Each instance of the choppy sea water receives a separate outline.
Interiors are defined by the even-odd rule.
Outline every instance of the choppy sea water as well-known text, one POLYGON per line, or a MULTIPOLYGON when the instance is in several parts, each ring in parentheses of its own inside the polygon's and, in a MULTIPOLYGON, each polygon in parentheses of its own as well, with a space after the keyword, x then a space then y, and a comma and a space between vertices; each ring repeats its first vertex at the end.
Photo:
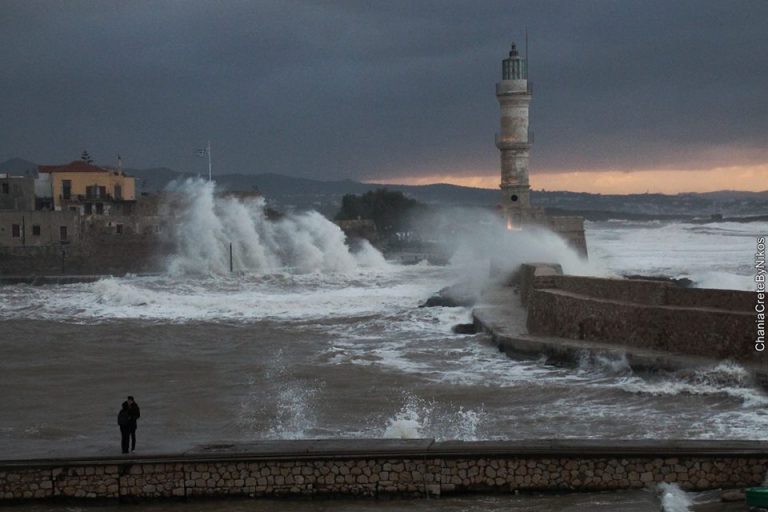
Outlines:
POLYGON ((755 290, 755 267, 756 241, 759 236, 768 237, 768 222, 743 223, 727 222, 700 224, 687 224, 656 221, 643 222, 621 221, 587 222, 590 258, 595 264, 618 273, 652 275, 692 279, 697 287, 748 290, 755 290))
MULTIPOLYGON (((577 368, 560 368, 543 360, 513 360, 498 352, 483 335, 452 335, 451 325, 470 320, 468 308, 417 308, 431 293, 484 266, 467 254, 446 268, 428 265, 404 266, 387 263, 370 251, 356 255, 325 237, 310 236, 319 229, 338 236, 321 218, 291 218, 278 232, 245 226, 239 236, 259 237, 260 258, 233 275, 219 272, 223 255, 188 246, 172 272, 161 276, 112 278, 93 283, 38 287, 21 285, 0 287, 0 388, 7 390, 0 406, 0 453, 3 458, 116 454, 119 440, 114 418, 122 398, 132 393, 143 408, 138 434, 138 453, 174 452, 210 442, 339 437, 434 437, 442 439, 641 438, 768 439, 768 398, 739 366, 726 362, 687 375, 636 375, 620 360, 585 359, 577 368), (290 254, 280 251, 280 241, 293 236, 290 254), (205 273, 188 272, 208 263, 205 273)), ((748 290, 755 234, 768 227, 759 224, 701 226, 672 224, 595 223, 587 226, 592 265, 574 263, 568 254, 566 267, 594 274, 649 273, 689 277, 698 282, 732 280, 748 290)), ((446 510, 514 508, 514 500, 491 504, 448 502, 446 510)), ((589 510, 600 510, 601 500, 636 499, 633 494, 593 498, 589 510)), ((564 499, 542 510, 568 510, 570 500, 564 499)), ((209 234, 216 240, 227 223, 212 224, 209 234)), ((541 251, 552 251, 551 240, 545 239, 541 251)))

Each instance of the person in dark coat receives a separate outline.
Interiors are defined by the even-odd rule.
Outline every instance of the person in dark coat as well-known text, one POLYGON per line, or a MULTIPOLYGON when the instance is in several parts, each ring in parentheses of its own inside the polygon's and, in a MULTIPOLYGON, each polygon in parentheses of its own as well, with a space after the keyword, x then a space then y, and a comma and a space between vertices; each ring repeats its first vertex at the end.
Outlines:
POLYGON ((122 407, 118 414, 117 419, 121 434, 121 443, 122 453, 125 454, 129 453, 129 441, 131 429, 131 418, 129 410, 129 405, 127 401, 122 403, 122 407))
POLYGON ((133 396, 128 396, 127 399, 128 408, 128 412, 130 419, 130 423, 129 425, 130 429, 131 451, 135 451, 136 443, 136 437, 137 421, 140 416, 140 409, 138 405, 135 401, 133 396))

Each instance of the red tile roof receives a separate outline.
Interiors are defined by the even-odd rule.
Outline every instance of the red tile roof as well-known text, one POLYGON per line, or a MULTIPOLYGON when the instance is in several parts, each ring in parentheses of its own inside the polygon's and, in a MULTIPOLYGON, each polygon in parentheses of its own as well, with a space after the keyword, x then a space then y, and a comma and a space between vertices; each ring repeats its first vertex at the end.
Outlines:
POLYGON ((82 160, 77 160, 64 165, 42 165, 38 166, 39 172, 46 173, 69 172, 113 172, 112 170, 96 166, 97 165, 90 164, 82 160))

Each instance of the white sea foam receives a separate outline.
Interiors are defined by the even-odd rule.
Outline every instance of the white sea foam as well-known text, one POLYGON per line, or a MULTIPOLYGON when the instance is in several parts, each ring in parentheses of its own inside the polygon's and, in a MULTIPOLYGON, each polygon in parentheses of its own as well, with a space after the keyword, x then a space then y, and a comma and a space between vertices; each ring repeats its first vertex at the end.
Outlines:
POLYGON ((577 369, 580 373, 592 375, 598 374, 601 376, 614 376, 632 374, 631 368, 625 354, 618 355, 611 355, 607 354, 584 351, 579 354, 578 365, 577 369))
POLYGON ((93 297, 96 303, 106 305, 122 307, 131 306, 144 306, 157 303, 157 295, 153 292, 138 287, 119 279, 111 278, 106 278, 98 281, 92 286, 93 290, 93 297))
POLYGON ((657 488, 660 495, 661 505, 661 510, 664 512, 688 512, 694 504, 692 499, 676 484, 664 483, 660 483, 657 488))
POLYGON ((523 231, 508 231, 495 216, 486 212, 477 222, 476 228, 471 231, 459 234, 443 243, 449 244, 453 252, 450 262, 458 275, 481 286, 489 280, 489 271, 491 264, 497 271, 490 279, 499 278, 516 270, 520 264, 530 262, 543 262, 560 264, 566 274, 598 276, 607 276, 611 274, 601 265, 585 259, 571 247, 558 235, 544 228, 530 228, 523 231))
POLYGON ((361 269, 341 274, 327 273, 291 274, 202 276, 196 279, 180 276, 158 276, 134 278, 109 278, 94 282, 50 288, 42 287, 17 288, 13 298, 14 306, 0 312, 2 316, 21 316, 29 318, 64 319, 71 321, 104 321, 133 318, 178 322, 195 321, 240 321, 250 322, 267 319, 300 320, 394 314, 415 307, 435 290, 441 287, 446 275, 444 270, 432 274, 414 275, 410 269, 400 267, 386 270, 361 269))
POLYGON ((752 261, 755 253, 755 239, 759 234, 768 232, 768 222, 736 223, 687 224, 656 221, 648 222, 587 222, 585 226, 591 262, 618 274, 656 275, 691 279, 697 287, 754 290, 752 261))
POLYGON ((485 418, 485 412, 482 407, 470 409, 462 407, 453 407, 448 404, 440 404, 435 401, 423 399, 410 394, 405 394, 403 408, 387 420, 387 424, 382 437, 391 438, 410 439, 428 437, 440 439, 478 440, 478 431, 485 418))
POLYGON ((693 395, 724 395, 740 400, 744 407, 758 407, 768 405, 768 396, 754 385, 747 370, 733 362, 722 362, 712 367, 698 369, 686 372, 676 372, 663 378, 647 379, 633 375, 621 378, 616 381, 616 386, 625 391, 633 393, 642 393, 655 396, 688 394, 693 395))
POLYGON ((388 419, 388 424, 383 434, 383 438, 410 439, 415 439, 423 437, 421 430, 422 426, 420 417, 418 411, 406 409, 397 413, 394 418, 388 419))
POLYGON ((286 215, 278 220, 269 221, 264 211, 265 203, 262 198, 241 199, 234 197, 216 197, 214 183, 195 179, 189 179, 182 182, 173 182, 168 188, 173 206, 166 209, 177 253, 169 260, 168 269, 171 274, 227 274, 230 269, 230 244, 232 248, 232 267, 237 271, 267 273, 286 268, 302 273, 318 271, 329 272, 346 272, 363 267, 381 268, 387 265, 380 253, 369 244, 363 244, 357 253, 352 253, 346 243, 344 234, 340 228, 315 211, 286 215))

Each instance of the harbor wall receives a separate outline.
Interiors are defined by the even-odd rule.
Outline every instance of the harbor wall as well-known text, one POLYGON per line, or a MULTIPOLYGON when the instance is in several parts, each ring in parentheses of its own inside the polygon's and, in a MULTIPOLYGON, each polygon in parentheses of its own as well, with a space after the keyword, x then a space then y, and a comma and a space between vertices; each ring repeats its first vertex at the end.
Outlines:
POLYGON ((522 265, 518 280, 522 302, 528 307, 527 326, 529 333, 536 336, 551 336, 570 339, 611 343, 622 346, 722 360, 726 359, 764 367, 766 363, 754 349, 755 335, 754 293, 743 291, 683 288, 661 281, 614 279, 562 275, 556 266, 541 264, 522 265))
POLYGON ((162 231, 160 219, 156 216, 117 215, 83 217, 71 212, 34 211, 30 212, 0 212, 0 276, 76 275, 140 273, 158 271, 164 269, 164 257, 172 251, 171 243, 162 231))
POLYGON ((425 439, 406 441, 382 440, 353 440, 276 442, 278 450, 265 443, 254 451, 214 454, 192 454, 158 457, 0 462, 0 502, 42 499, 123 500, 230 496, 253 497, 298 496, 438 496, 443 494, 477 492, 511 493, 517 491, 585 491, 639 489, 663 482, 676 483, 686 490, 748 487, 762 483, 768 461, 768 445, 758 442, 691 441, 615 441, 441 442, 425 439))

